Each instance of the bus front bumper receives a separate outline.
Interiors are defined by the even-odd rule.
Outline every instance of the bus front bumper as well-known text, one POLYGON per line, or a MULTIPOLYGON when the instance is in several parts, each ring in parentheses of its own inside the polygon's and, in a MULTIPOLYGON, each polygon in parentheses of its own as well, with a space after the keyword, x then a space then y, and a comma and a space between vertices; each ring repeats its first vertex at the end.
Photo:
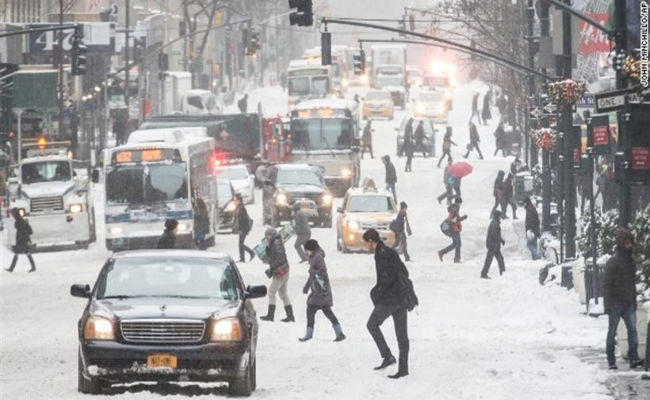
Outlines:
POLYGON ((37 247, 52 247, 76 244, 90 240, 89 218, 87 212, 82 212, 78 213, 69 213, 47 214, 29 214, 27 218, 33 231, 31 238, 32 243, 37 247))

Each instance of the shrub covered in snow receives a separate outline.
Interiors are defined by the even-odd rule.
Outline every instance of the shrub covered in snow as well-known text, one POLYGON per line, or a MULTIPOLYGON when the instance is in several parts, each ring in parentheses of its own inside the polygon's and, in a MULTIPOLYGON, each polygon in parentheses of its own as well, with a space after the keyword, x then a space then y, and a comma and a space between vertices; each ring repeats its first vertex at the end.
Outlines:
POLYGON ((632 232, 635 238, 635 259, 637 267, 637 292, 639 301, 650 301, 650 204, 642 211, 638 212, 636 217, 632 224, 632 232))
MULTIPOLYGON (((596 242, 597 257, 606 254, 613 254, 615 250, 615 233, 618 223, 618 214, 617 210, 611 210, 603 214, 599 209, 595 209, 595 216, 596 242)), ((592 256, 591 241, 591 234, 592 230, 590 213, 584 213, 580 219, 581 233, 578 239, 578 248, 582 256, 587 258, 592 256)))

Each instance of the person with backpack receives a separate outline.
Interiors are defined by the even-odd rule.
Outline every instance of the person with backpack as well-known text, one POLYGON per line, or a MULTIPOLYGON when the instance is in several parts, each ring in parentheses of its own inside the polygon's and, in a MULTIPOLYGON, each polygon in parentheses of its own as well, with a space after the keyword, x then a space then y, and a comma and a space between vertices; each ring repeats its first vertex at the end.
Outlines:
POLYGON ((403 201, 400 204, 400 208, 395 220, 392 221, 390 228, 394 232, 395 238, 392 249, 397 251, 401 243, 405 261, 411 261, 408 251, 407 242, 407 234, 409 237, 412 233, 408 219, 407 212, 408 205, 403 201))
POLYGON ((496 258, 498 264, 500 276, 505 272, 505 266, 503 257, 501 253, 501 246, 506 244, 501 235, 501 226, 500 228, 501 215, 500 211, 494 210, 492 213, 492 219, 487 231, 486 243, 487 253, 483 268, 480 277, 483 279, 490 279, 488 274, 493 258, 496 258))
POLYGON ((483 156, 479 146, 480 139, 476 125, 471 121, 469 123, 470 140, 467 146, 467 151, 463 158, 468 158, 469 154, 474 148, 478 152, 480 159, 483 160, 483 156))
POLYGON ((440 169, 440 165, 445 156, 451 158, 450 150, 452 145, 456 146, 457 144, 451 139, 452 135, 452 128, 449 126, 446 127, 446 132, 443 141, 443 152, 439 161, 437 165, 440 169))
POLYGON ((280 321, 285 322, 295 322, 292 305, 288 294, 289 266, 283 241, 281 235, 273 228, 267 228, 265 232, 266 250, 268 257, 269 268, 264 272, 272 281, 268 289, 268 294, 269 302, 267 315, 260 317, 261 320, 269 321, 273 321, 276 308, 276 295, 278 293, 285 307, 286 317, 280 321))
POLYGON ((315 315, 318 310, 322 310, 324 315, 330 320, 336 336, 334 341, 339 342, 347 338, 342 331, 341 325, 331 309, 333 305, 333 299, 330 282, 328 276, 326 265, 324 259, 326 255, 316 240, 310 239, 305 243, 305 247, 309 260, 309 277, 303 289, 304 294, 310 293, 307 299, 307 324, 305 336, 298 341, 304 342, 312 339, 313 335, 315 320, 315 315))
POLYGON ((11 272, 15 269, 18 259, 18 254, 25 254, 30 262, 31 267, 28 272, 36 272, 36 267, 30 251, 30 236, 34 233, 28 221, 23 216, 18 208, 11 208, 11 214, 15 221, 14 225, 16 233, 15 240, 15 244, 12 248, 14 255, 10 267, 6 271, 11 272))
POLYGON ((252 228, 252 220, 248 214, 242 198, 241 194, 237 193, 235 197, 236 212, 235 210, 236 221, 235 225, 237 229, 238 237, 239 262, 245 263, 244 252, 248 253, 250 257, 251 262, 255 256, 255 252, 247 246, 245 244, 246 237, 252 228))
POLYGON ((370 294, 374 307, 367 323, 367 328, 376 344, 382 358, 381 364, 373 369, 380 370, 396 363, 396 359, 392 354, 381 331, 380 327, 387 318, 392 316, 399 349, 399 360, 397 373, 388 377, 396 379, 409 375, 408 365, 409 343, 407 324, 407 313, 417 302, 410 283, 408 271, 396 252, 385 245, 375 229, 365 231, 362 238, 368 249, 374 253, 377 281, 370 294))
POLYGON ((467 217, 467 215, 460 216, 460 207, 462 203, 462 199, 458 196, 452 205, 448 206, 448 215, 446 219, 442 224, 441 227, 444 233, 452 238, 452 243, 448 246, 438 252, 439 259, 443 262, 443 256, 450 251, 455 250, 454 263, 461 263, 461 239, 462 223, 467 217))

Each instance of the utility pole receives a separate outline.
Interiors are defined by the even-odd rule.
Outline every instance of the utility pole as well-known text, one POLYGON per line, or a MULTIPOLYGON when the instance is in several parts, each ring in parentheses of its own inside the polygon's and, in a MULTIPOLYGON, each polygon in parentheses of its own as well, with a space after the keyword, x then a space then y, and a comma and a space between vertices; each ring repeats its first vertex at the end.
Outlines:
MULTIPOLYGON (((542 231, 551 231, 551 214, 550 210, 551 196, 551 182, 550 159, 550 151, 543 148, 542 157, 542 227, 542 231)), ((540 36, 543 37, 548 37, 550 28, 549 11, 549 4, 542 0, 540 16, 541 29, 540 36)), ((549 125, 547 117, 544 121, 543 126, 549 128, 549 125)), ((543 67, 542 71, 545 75, 547 70, 543 67)))
MULTIPOLYGON (((124 47, 125 51, 125 57, 124 55, 126 69, 125 71, 124 98, 126 107, 127 117, 127 134, 129 133, 129 129, 128 129, 130 117, 129 85, 130 78, 129 75, 130 70, 129 65, 129 41, 130 19, 130 0, 125 0, 125 10, 126 14, 125 23, 126 27, 125 32, 125 43, 124 47)), ((94 138, 94 131, 93 136, 94 138)))
MULTIPOLYGON (((528 105, 525 116, 525 133, 524 131, 526 155, 525 156, 525 162, 531 167, 537 166, 538 161, 538 150, 535 144, 530 137, 531 126, 530 125, 530 111, 531 105, 530 99, 536 95, 535 90, 535 78, 531 73, 528 77, 528 90, 527 103, 528 105)), ((534 5, 534 0, 527 0, 526 12, 527 28, 528 56, 528 68, 534 68, 535 50, 533 35, 534 35, 534 16, 535 12, 534 5)))
MULTIPOLYGON (((564 174, 565 181, 564 188, 566 237, 565 235, 566 251, 566 257, 570 258, 574 258, 576 254, 575 236, 576 232, 575 208, 576 192, 574 176, 573 146, 574 148, 573 126, 572 105, 565 105, 562 115, 562 129, 564 133, 564 146, 563 150, 565 171, 564 174)), ((571 79, 572 75, 572 46, 571 15, 564 11, 562 15, 563 35, 563 78, 567 79, 571 79)), ((564 3, 570 6, 570 0, 564 0, 564 3)))
MULTIPOLYGON (((63 64, 64 60, 63 43, 64 32, 60 29, 58 32, 58 48, 55 56, 58 60, 58 110, 58 135, 61 140, 63 138, 64 105, 63 100, 64 92, 63 76, 64 78, 63 64)), ((63 14, 64 10, 63 5, 63 0, 59 0, 59 25, 63 25, 63 14)), ((18 146, 19 153, 21 145, 19 141, 18 146)))
MULTIPOLYGON (((631 193, 629 181, 629 172, 627 166, 622 162, 615 166, 615 168, 621 168, 620 175, 618 198, 619 214, 619 227, 626 227, 631 219, 631 193)), ((615 45, 617 55, 625 52, 627 43, 626 14, 626 0, 615 0, 615 25, 616 29, 615 38, 615 45)), ((627 95, 625 98, 624 109, 617 112, 618 132, 619 130, 616 158, 629 162, 628 142, 627 121, 629 119, 627 95)), ((616 72, 616 89, 624 89, 626 86, 626 81, 621 67, 616 72)))

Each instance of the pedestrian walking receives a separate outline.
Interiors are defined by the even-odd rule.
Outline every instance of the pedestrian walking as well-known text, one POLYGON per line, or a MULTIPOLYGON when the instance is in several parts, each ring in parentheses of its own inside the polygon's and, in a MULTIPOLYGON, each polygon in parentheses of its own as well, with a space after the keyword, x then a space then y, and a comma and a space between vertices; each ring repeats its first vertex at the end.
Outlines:
POLYGON ((505 95, 502 91, 499 97, 496 102, 500 115, 500 119, 502 122, 505 121, 506 115, 507 100, 505 95))
POLYGON ((245 244, 246 237, 252 228, 252 220, 248 214, 241 195, 239 193, 235 195, 235 203, 236 207, 235 214, 236 218, 235 225, 238 235, 238 242, 239 262, 245 262, 244 252, 248 253, 250 257, 250 262, 255 256, 255 252, 247 246, 245 244))
POLYGON ((372 159, 374 159, 372 140, 372 133, 375 129, 372 129, 372 120, 367 120, 366 124, 363 130, 361 141, 362 141, 361 158, 362 160, 366 151, 370 153, 372 159))
POLYGON ((628 338, 628 357, 630 368, 635 368, 644 364, 638 354, 638 338, 636 324, 636 265, 633 257, 634 239, 633 235, 625 229, 619 227, 616 232, 616 250, 614 256, 607 261, 604 274, 603 287, 604 310, 608 315, 608 329, 606 341, 606 352, 609 369, 617 369, 615 354, 615 338, 619 322, 622 317, 626 327, 628 338))
POLYGON ((511 206, 512 210, 513 219, 516 220, 518 219, 516 214, 517 208, 516 202, 514 198, 514 181, 513 183, 514 175, 511 173, 509 173, 506 178, 503 182, 503 201, 501 205, 504 218, 507 218, 506 212, 509 204, 511 206))
POLYGON ((453 182, 453 178, 449 173, 450 168, 453 163, 453 159, 449 156, 447 160, 447 164, 445 167, 443 175, 443 183, 445 187, 445 191, 441 195, 437 197, 439 205, 443 199, 446 198, 448 207, 450 205, 453 198, 453 188, 452 184, 453 182))
POLYGON ((452 135, 452 130, 451 126, 447 126, 446 128, 446 132, 443 141, 443 151, 440 159, 437 166, 439 168, 442 161, 445 157, 446 156, 450 158, 451 158, 450 150, 452 145, 456 146, 457 144, 451 139, 452 135))
POLYGON ((164 225, 165 229, 160 237, 158 241, 157 248, 160 249, 174 249, 178 227, 178 221, 175 219, 167 219, 164 225))
POLYGON ((501 253, 501 246, 505 244, 505 242, 502 237, 500 224, 501 218, 500 211, 494 210, 492 213, 492 219, 488 228, 486 243, 487 253, 483 268, 480 277, 484 279, 490 279, 488 274, 493 258, 496 258, 498 264, 500 276, 505 272, 505 265, 503 257, 501 253))
POLYGON ((390 190, 394 198, 395 202, 397 202, 396 187, 397 177, 395 168, 393 164, 390 160, 389 154, 382 157, 382 162, 384 163, 385 169, 385 182, 388 190, 390 190))
POLYGON ((495 150, 494 155, 495 157, 500 149, 503 157, 506 157, 505 149, 506 143, 506 136, 504 128, 503 122, 499 122, 499 123, 494 133, 495 139, 495 150))
POLYGON ((237 104, 240 111, 240 113, 246 113, 247 111, 248 94, 244 94, 244 96, 240 99, 239 99, 237 104))
POLYGON ((478 104, 479 92, 475 92, 472 99, 472 112, 469 120, 472 121, 475 115, 477 118, 479 123, 482 124, 481 120, 481 116, 478 110, 478 104))
POLYGON ((415 145, 413 140, 413 136, 410 134, 405 134, 403 144, 404 152, 407 158, 405 166, 405 172, 412 172, 412 161, 415 145))
POLYGON ((408 206, 403 200, 400 204, 400 209, 395 219, 391 223, 391 229, 395 235, 395 239, 393 244, 392 249, 397 251, 400 245, 402 246, 405 261, 411 261, 409 254, 408 255, 407 237, 412 235, 410 224, 408 218, 407 212, 408 206))
POLYGON ((530 198, 528 196, 525 200, 525 208, 526 212, 525 221, 526 236, 527 242, 527 247, 531 253, 531 256, 533 260, 541 259, 538 248, 538 240, 541 236, 540 227, 540 222, 538 213, 530 198))
POLYGON ((487 121, 491 119, 492 118, 491 114, 490 105, 490 93, 489 91, 484 95, 483 100, 482 114, 483 124, 487 126, 487 121))
POLYGON ((260 317, 264 321, 273 321, 276 308, 276 294, 278 294, 284 305, 286 317, 280 321, 285 322, 294 322, 295 320, 291 303, 289 298, 287 289, 289 278, 289 266, 283 241, 281 235, 273 228, 268 228, 265 232, 265 238, 267 245, 266 249, 269 267, 264 273, 272 280, 268 290, 269 303, 268 308, 267 315, 260 317))
POLYGON ((474 148, 478 152, 480 159, 483 160, 483 156, 479 146, 480 139, 476 125, 471 121, 469 123, 469 132, 470 136, 469 143, 467 146, 467 151, 464 158, 468 158, 470 153, 474 148))
POLYGON ((36 268, 35 263, 31 254, 30 249, 31 242, 30 237, 33 233, 33 231, 28 221, 23 216, 18 208, 11 208, 11 214, 15 220, 14 225, 16 233, 15 238, 15 244, 12 248, 14 255, 10 267, 6 271, 11 272, 15 269, 18 259, 18 254, 25 254, 30 262, 31 267, 28 272, 35 272, 36 268))
POLYGON ((334 341, 338 342, 344 340, 346 337, 342 331, 341 325, 331 308, 333 305, 333 296, 325 262, 325 254, 316 240, 310 239, 305 244, 305 248, 309 258, 309 277, 303 289, 303 294, 308 294, 306 316, 307 314, 307 324, 305 336, 298 340, 304 342, 312 339, 313 335, 315 320, 315 315, 318 310, 321 310, 331 323, 336 336, 334 341))
POLYGON ((414 152, 417 151, 422 152, 423 157, 427 157, 426 148, 425 150, 424 141, 425 136, 424 127, 424 121, 420 120, 414 134, 415 141, 414 146, 414 152))
POLYGON ((585 202, 590 196, 591 190, 593 190, 593 179, 591 174, 585 173, 580 173, 578 179, 578 188, 580 195, 581 200, 580 205, 581 215, 584 214, 584 210, 585 202))
POLYGON ((409 275, 408 271, 396 252, 385 245, 375 229, 370 229, 363 233, 363 240, 370 250, 374 252, 377 280, 376 285, 371 289, 370 296, 374 306, 367 324, 367 328, 376 344, 382 358, 382 363, 374 369, 379 371, 397 362, 387 344, 379 326, 389 317, 392 316, 399 350, 399 361, 397 373, 388 377, 396 379, 409 375, 408 366, 409 342, 407 324, 407 316, 408 308, 402 283, 409 275))
POLYGON ((500 206, 503 210, 504 196, 504 181, 505 173, 503 170, 499 170, 496 178, 493 185, 493 195, 495 199, 494 205, 492 209, 492 212, 500 206))
POLYGON ((194 215, 193 219, 194 223, 194 241, 197 248, 201 250, 206 250, 208 246, 208 243, 206 238, 209 233, 209 217, 207 207, 204 201, 200 198, 196 198, 194 206, 194 215))
POLYGON ((467 215, 460 216, 460 207, 462 203, 462 199, 459 197, 455 199, 454 203, 448 207, 448 215, 447 220, 452 226, 452 234, 451 232, 452 243, 448 246, 438 252, 439 259, 443 262, 443 256, 450 251, 455 250, 454 263, 461 263, 461 239, 462 223, 467 217, 467 215))
POLYGON ((293 206, 294 215, 293 222, 293 226, 296 239, 294 246, 302 263, 308 260, 304 252, 303 247, 310 238, 311 240, 311 230, 308 217, 303 208, 305 203, 298 201, 293 206))

